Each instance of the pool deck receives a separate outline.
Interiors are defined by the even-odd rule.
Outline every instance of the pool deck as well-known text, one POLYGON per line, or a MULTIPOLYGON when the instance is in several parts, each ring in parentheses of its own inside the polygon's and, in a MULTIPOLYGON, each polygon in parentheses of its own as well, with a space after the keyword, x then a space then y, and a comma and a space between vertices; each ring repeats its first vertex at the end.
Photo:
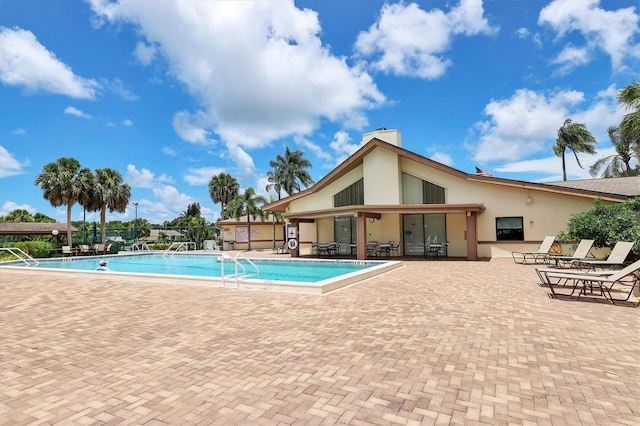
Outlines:
POLYGON ((91 278, 31 271, 0 270, 0 425, 48 424, 241 425, 318 424, 375 425, 445 424, 640 425, 640 309, 588 299, 578 301, 549 299, 548 290, 538 285, 533 265, 515 265, 511 259, 496 259, 490 262, 442 261, 404 261, 403 267, 321 296, 164 283, 106 275, 91 278))

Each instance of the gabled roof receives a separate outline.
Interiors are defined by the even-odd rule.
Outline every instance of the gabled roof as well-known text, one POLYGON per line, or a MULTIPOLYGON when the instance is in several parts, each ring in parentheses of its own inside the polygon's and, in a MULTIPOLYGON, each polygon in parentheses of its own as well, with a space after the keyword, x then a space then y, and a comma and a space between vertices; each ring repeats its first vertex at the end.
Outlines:
POLYGON ((610 201, 623 201, 627 196, 622 194, 603 191, 604 187, 597 189, 577 188, 559 185, 537 183, 493 177, 482 176, 466 173, 379 139, 373 138, 328 174, 311 187, 290 196, 263 206, 262 210, 284 212, 292 201, 296 200, 319 191, 340 177, 362 164, 364 157, 376 148, 382 148, 393 152, 400 156, 440 171, 465 180, 475 182, 543 191, 593 198, 600 198, 610 201))
MULTIPOLYGON (((64 235, 67 231, 67 227, 66 223, 55 222, 51 223, 45 222, 0 222, 0 235, 51 235, 54 230, 58 231, 59 235, 64 235)), ((77 232, 78 230, 72 226, 71 228, 72 232, 77 232)))

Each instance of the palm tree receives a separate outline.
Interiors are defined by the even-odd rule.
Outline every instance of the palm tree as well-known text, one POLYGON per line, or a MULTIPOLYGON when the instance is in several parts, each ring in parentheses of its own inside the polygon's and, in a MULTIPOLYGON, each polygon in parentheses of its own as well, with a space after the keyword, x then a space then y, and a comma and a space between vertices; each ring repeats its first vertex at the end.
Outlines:
POLYGON ((623 139, 632 141, 635 145, 635 149, 636 155, 640 157, 640 81, 633 81, 632 84, 620 90, 617 97, 618 103, 622 105, 627 109, 632 111, 623 117, 619 127, 623 139))
POLYGON ((563 125, 558 131, 558 136, 555 144, 552 148, 555 154, 562 158, 563 180, 567 181, 565 154, 567 148, 573 152, 579 167, 583 168, 577 155, 579 153, 584 153, 595 154, 596 152, 593 146, 597 142, 593 135, 587 129, 584 123, 573 123, 571 119, 566 119, 563 125))
POLYGON ((306 188, 314 182, 307 170, 312 167, 311 163, 308 159, 304 158, 304 154, 301 150, 291 151, 287 145, 285 148, 285 156, 277 155, 275 160, 270 161, 270 166, 274 171, 266 173, 270 183, 267 187, 267 190, 274 189, 278 195, 278 199, 280 199, 280 191, 283 190, 289 195, 300 191, 302 185, 306 188))
POLYGON ((92 200, 92 204, 99 207, 100 212, 101 234, 103 244, 106 240, 106 212, 108 207, 110 213, 116 211, 123 214, 126 210, 131 196, 131 189, 129 185, 123 183, 123 179, 120 173, 110 168, 104 168, 95 170, 95 177, 92 200))
POLYGON ((250 187, 245 190, 243 194, 237 195, 230 201, 227 208, 229 212, 234 218, 239 219, 243 216, 246 216, 247 221, 248 241, 248 250, 251 250, 251 217, 255 218, 257 216, 264 218, 264 213, 259 204, 263 205, 267 203, 266 197, 257 194, 253 188, 250 187))
POLYGON ((0 221, 5 222, 34 222, 35 220, 33 216, 25 209, 17 209, 0 218, 0 221))
POLYGON ((209 193, 211 198, 214 203, 221 203, 221 219, 225 218, 226 205, 239 193, 239 185, 237 180, 229 174, 223 172, 218 175, 212 177, 208 185, 209 193))
POLYGON ((638 171, 633 169, 630 164, 631 161, 635 155, 632 149, 633 141, 623 138, 618 127, 609 127, 608 131, 609 137, 617 153, 598 159, 589 169, 591 176, 596 177, 604 166, 602 177, 606 178, 613 177, 631 176, 635 175, 638 171))
POLYGON ((282 199, 281 198, 281 192, 282 188, 279 182, 279 179, 274 171, 268 171, 267 174, 267 180, 269 183, 265 186, 266 191, 271 191, 272 189, 276 192, 278 196, 278 200, 282 199))
POLYGON ((35 179, 35 185, 39 187, 43 190, 43 197, 50 202, 53 207, 67 206, 67 239, 68 245, 72 246, 71 215, 73 205, 78 202, 82 194, 82 186, 79 178, 87 173, 88 169, 82 168, 78 160, 68 157, 61 157, 55 162, 44 164, 42 173, 38 174, 35 179))

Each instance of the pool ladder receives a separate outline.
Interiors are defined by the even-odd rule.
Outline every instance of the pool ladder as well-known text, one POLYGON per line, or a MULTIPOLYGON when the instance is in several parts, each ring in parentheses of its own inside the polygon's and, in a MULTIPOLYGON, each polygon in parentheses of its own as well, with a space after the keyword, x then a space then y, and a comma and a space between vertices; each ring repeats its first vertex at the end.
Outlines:
POLYGON ((225 253, 220 256, 221 268, 221 278, 223 287, 226 287, 227 277, 224 266, 225 260, 234 262, 234 273, 232 278, 235 282, 235 287, 239 287, 239 281, 254 276, 257 278, 259 277, 259 269, 257 265, 247 258, 241 253, 237 253, 235 257, 233 257, 225 253), (241 261, 245 262, 252 266, 255 270, 255 272, 248 273, 245 266, 241 261))
POLYGON ((1 247, 0 251, 6 251, 14 256, 20 261, 25 262, 26 266, 37 265, 39 264, 39 262, 19 248, 15 247, 1 247))
POLYGON ((172 255, 179 251, 185 250, 186 251, 192 250, 196 251, 196 243, 194 242, 174 242, 165 250, 162 256, 165 257, 168 255, 172 255))

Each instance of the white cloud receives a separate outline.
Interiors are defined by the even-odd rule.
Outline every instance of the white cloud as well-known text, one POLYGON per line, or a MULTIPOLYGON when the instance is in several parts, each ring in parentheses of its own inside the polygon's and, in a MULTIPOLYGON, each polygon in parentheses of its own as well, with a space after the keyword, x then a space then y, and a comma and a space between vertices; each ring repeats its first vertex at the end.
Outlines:
POLYGON ((134 52, 134 55, 138 60, 141 63, 145 66, 148 66, 154 59, 157 53, 157 47, 153 45, 148 45, 143 42, 137 42, 134 52))
MULTIPOLYGON (((505 175, 511 174, 520 175, 523 173, 534 173, 543 176, 537 181, 542 182, 551 182, 563 180, 562 169, 562 161, 560 157, 553 155, 542 158, 506 163, 502 165, 495 167, 495 171, 504 175, 501 177, 510 177, 505 175)), ((599 159, 616 153, 613 148, 609 147, 608 148, 596 150, 596 154, 586 154, 582 153, 578 154, 581 163, 584 168, 581 168, 576 161, 573 153, 569 152, 565 155, 567 172, 567 177, 569 180, 582 179, 588 179, 592 177, 588 171, 589 167, 599 159)))
POLYGON ((560 65, 560 67, 556 74, 563 75, 570 73, 573 69, 586 64, 590 62, 591 59, 587 48, 577 48, 570 45, 564 48, 551 63, 554 64, 560 65))
POLYGON ((112 2, 93 0, 91 4, 98 18, 116 24, 129 23, 135 26, 145 45, 157 46, 156 55, 162 54, 172 75, 185 86, 193 98, 198 100, 201 111, 189 116, 180 111, 174 118, 174 128, 181 138, 192 143, 208 143, 211 134, 216 134, 227 146, 230 157, 237 161, 240 169, 249 170, 253 162, 246 152, 251 149, 263 147, 277 139, 293 135, 307 135, 317 129, 323 120, 350 126, 366 126, 365 111, 383 104, 385 100, 370 76, 360 66, 350 67, 344 58, 333 56, 320 39, 321 29, 317 13, 308 9, 298 9, 293 2, 178 2, 174 1, 152 2, 112 2))
POLYGON ((177 153, 173 148, 167 147, 166 146, 162 148, 162 152, 170 156, 176 157, 177 153))
POLYGON ((0 81, 7 85, 24 87, 30 91, 36 92, 40 91, 50 93, 63 95, 78 99, 94 99, 99 85, 96 81, 80 77, 74 74, 70 67, 58 59, 55 54, 46 49, 37 39, 32 32, 18 28, 12 29, 0 27, 0 81))
POLYGON ((334 137, 332 141, 329 145, 331 149, 333 149, 337 156, 336 160, 336 164, 340 164, 361 147, 361 143, 351 143, 351 139, 348 133, 343 131, 339 131, 334 134, 334 137))
POLYGON ((117 78, 110 81, 103 80, 104 87, 109 89, 113 93, 125 100, 134 101, 140 98, 124 87, 124 84, 121 79, 117 78))
POLYGON ((133 126, 133 124, 132 120, 128 119, 124 119, 122 123, 123 125, 128 127, 133 126))
POLYGON ((313 142, 308 139, 302 136, 298 135, 294 137, 294 141, 299 145, 306 151, 309 151, 313 153, 315 157, 324 160, 331 160, 331 154, 323 147, 313 142))
POLYGON ((238 170, 244 179, 254 177, 255 171, 255 165, 251 156, 250 156, 238 145, 228 144, 228 149, 230 158, 237 164, 238 170))
POLYGON ((11 132, 12 134, 21 136, 26 134, 26 131, 24 129, 20 128, 16 128, 11 132))
POLYGON ((72 115, 80 118, 91 119, 91 115, 87 114, 80 110, 74 107, 70 106, 68 106, 64 111, 65 114, 72 115))
POLYGON ((213 176, 221 173, 222 172, 227 172, 223 169, 219 168, 207 167, 202 168, 192 168, 188 169, 187 173, 183 179, 190 185, 207 185, 213 176))
POLYGON ((383 5, 379 19, 368 30, 360 33, 355 44, 356 51, 364 58, 373 58, 372 65, 373 69, 401 76, 410 76, 428 79, 440 78, 453 63, 440 55, 450 49, 453 38, 458 35, 472 36, 480 34, 495 34, 498 29, 490 26, 484 15, 482 1, 461 1, 458 5, 446 13, 439 9, 424 11, 415 3, 408 4, 400 3, 383 5))
POLYGON ((475 159, 481 162, 506 160, 506 162, 494 167, 495 171, 506 174, 513 173, 517 175, 526 172, 544 175, 539 181, 555 181, 562 180, 561 159, 553 154, 551 148, 557 138, 557 130, 563 123, 564 119, 569 118, 578 123, 584 123, 597 140, 595 155, 578 154, 580 161, 585 169, 579 167, 573 154, 569 152, 566 156, 568 179, 590 178, 588 167, 600 158, 614 153, 607 132, 608 127, 618 124, 625 111, 619 108, 616 101, 617 90, 614 84, 597 93, 592 99, 585 100, 581 92, 560 92, 555 96, 547 96, 529 91, 518 91, 512 98, 501 101, 494 101, 486 109, 499 118, 481 123, 482 132, 475 159), (536 153, 547 155, 540 158, 521 160, 525 155, 535 156, 536 153), (521 135, 517 131, 518 126, 522 128, 521 135), (577 108, 583 104, 587 104, 581 109, 577 108))
MULTIPOLYGON (((186 210, 188 205, 197 201, 196 199, 186 194, 180 192, 177 188, 169 184, 175 182, 172 178, 164 174, 156 175, 151 171, 147 169, 137 169, 135 165, 128 164, 126 173, 125 180, 132 188, 145 189, 151 190, 151 192, 157 201, 150 201, 146 199, 135 200, 139 203, 139 217, 143 216, 156 223, 161 223, 167 220, 171 220, 186 210)), ((132 217, 133 213, 129 207, 126 213, 126 217, 132 217)))
POLYGON ((584 95, 580 92, 568 90, 556 92, 548 96, 530 90, 520 89, 511 98, 499 100, 492 100, 485 108, 485 113, 489 119, 476 125, 479 133, 477 146, 472 147, 475 151, 474 160, 482 163, 490 161, 509 160, 518 160, 527 155, 535 154, 545 148, 545 142, 555 138, 558 129, 569 116, 572 108, 584 100, 584 95))
POLYGON ((0 208, 0 216, 4 216, 16 210, 24 210, 28 211, 31 215, 37 213, 37 209, 27 204, 18 204, 12 201, 6 201, 0 208))
MULTIPOLYGON (((550 26, 557 34, 557 39, 561 39, 574 31, 580 33, 585 40, 584 48, 591 53, 597 50, 605 52, 611 59, 612 68, 618 72, 626 67, 625 62, 633 58, 637 60, 640 56, 640 44, 633 41, 640 32, 638 22, 640 18, 633 6, 612 11, 601 9, 599 0, 589 0, 573 1, 555 0, 541 10, 537 24, 550 26)), ((567 66, 572 59, 572 55, 567 55, 564 48, 562 52, 553 62, 567 66)))
POLYGON ((454 162, 452 157, 448 154, 443 152, 437 152, 432 155, 429 157, 433 160, 445 165, 449 166, 453 166, 454 162))
POLYGON ((8 151, 5 147, 0 145, 0 178, 3 178, 22 174, 24 173, 22 164, 14 157, 12 153, 8 151))
POLYGON ((209 132, 204 128, 206 120, 203 113, 192 115, 185 111, 181 111, 174 114, 173 123, 173 127, 177 134, 185 141, 198 144, 207 145, 213 143, 208 138, 209 132))

